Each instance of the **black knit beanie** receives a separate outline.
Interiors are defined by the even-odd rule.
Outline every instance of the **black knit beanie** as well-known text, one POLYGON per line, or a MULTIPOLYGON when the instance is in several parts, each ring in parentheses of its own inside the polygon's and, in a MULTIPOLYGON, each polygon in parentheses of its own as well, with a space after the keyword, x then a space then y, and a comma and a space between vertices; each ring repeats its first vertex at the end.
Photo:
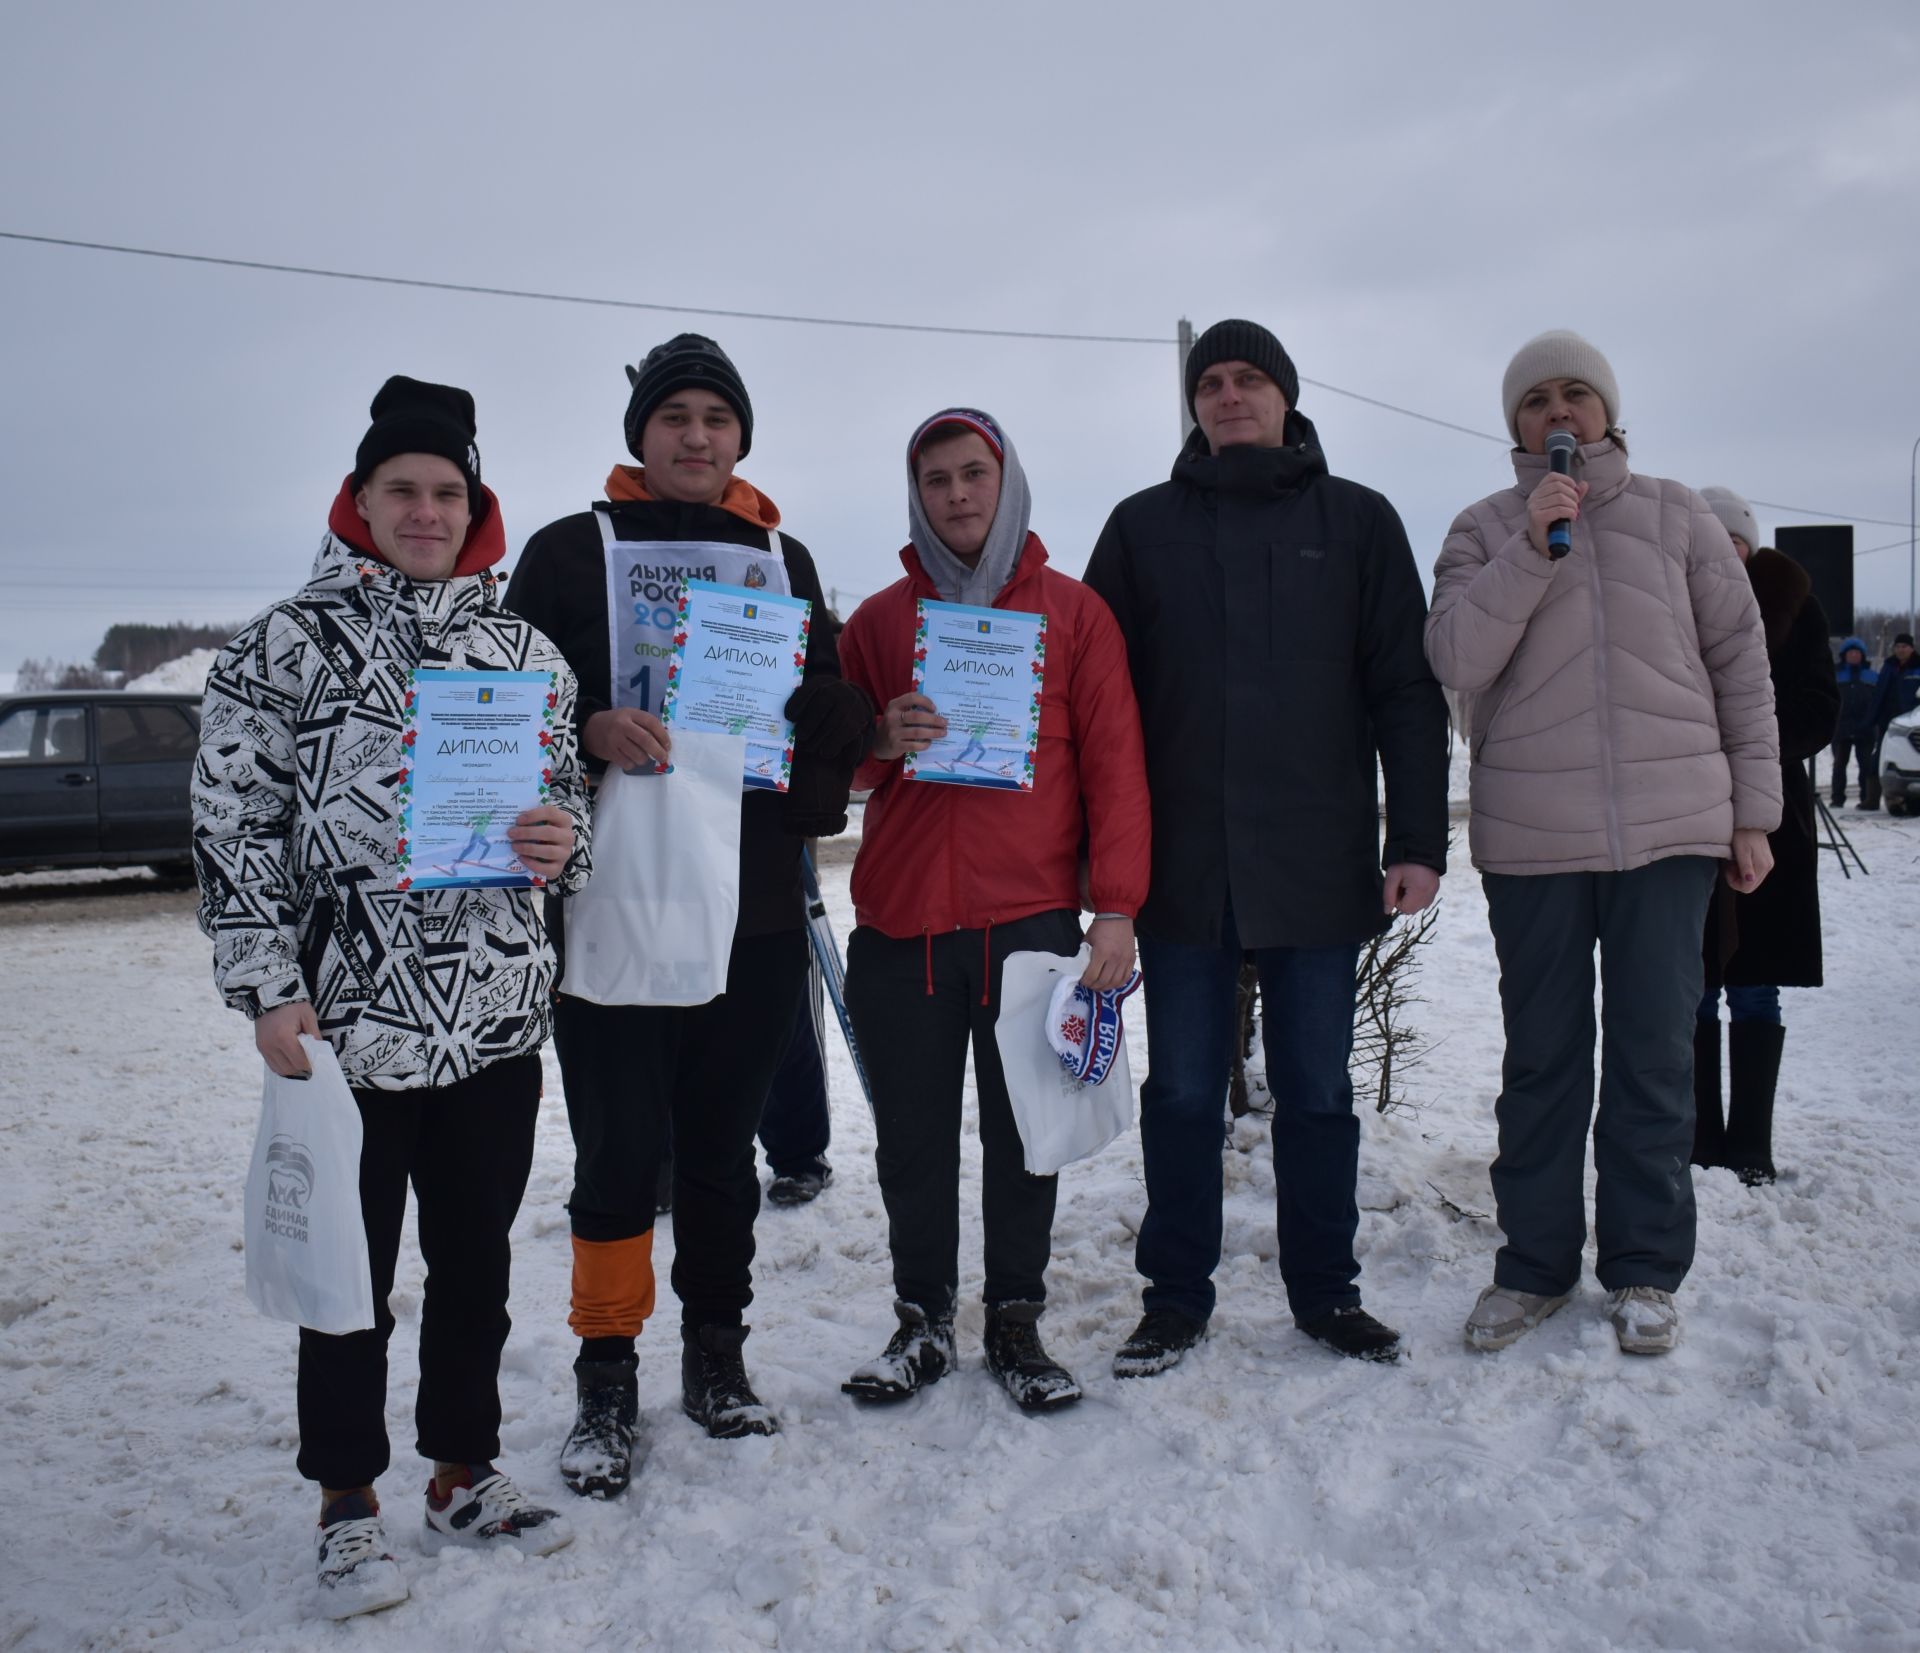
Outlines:
POLYGON ((1264 327, 1244 319, 1228 319, 1213 324, 1195 342, 1185 364, 1185 392, 1189 413, 1193 413, 1195 393, 1200 376, 1210 367, 1225 361, 1244 361, 1261 370, 1278 385, 1290 410, 1298 406, 1299 378, 1296 367, 1276 337, 1264 327))
POLYGON ((405 453, 424 453, 446 458, 457 466, 467 480, 471 513, 477 522, 484 505, 477 449, 475 403, 471 393, 455 387, 419 381, 397 374, 386 381, 369 405, 372 423, 357 449, 353 479, 356 491, 364 486, 376 468, 386 460, 405 453))
POLYGON ((677 390, 690 387, 708 390, 722 397, 733 408, 741 424, 740 458, 744 458, 750 449, 753 421, 751 403, 737 369, 716 341, 701 335, 685 332, 651 349, 638 368, 626 368, 632 391, 625 416, 624 429, 628 449, 636 459, 641 459, 641 438, 646 422, 656 408, 677 390))

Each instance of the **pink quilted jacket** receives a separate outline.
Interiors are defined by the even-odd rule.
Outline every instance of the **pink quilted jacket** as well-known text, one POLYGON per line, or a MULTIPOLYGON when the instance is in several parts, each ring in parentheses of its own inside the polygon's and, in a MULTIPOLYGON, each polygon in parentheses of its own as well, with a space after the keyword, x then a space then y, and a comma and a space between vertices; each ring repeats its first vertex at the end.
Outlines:
POLYGON ((1572 475, 1590 484, 1566 559, 1552 563, 1535 552, 1526 535, 1526 499, 1547 471, 1545 457, 1514 452, 1517 485, 1482 499, 1455 519, 1438 560, 1425 646, 1435 676, 1463 696, 1472 746, 1470 848, 1475 867, 1507 875, 1631 869, 1673 855, 1727 856, 1735 827, 1771 830, 1781 822, 1782 794, 1772 691, 1758 606, 1730 539, 1702 498, 1678 482, 1634 475, 1619 448, 1606 440, 1579 449, 1572 475))

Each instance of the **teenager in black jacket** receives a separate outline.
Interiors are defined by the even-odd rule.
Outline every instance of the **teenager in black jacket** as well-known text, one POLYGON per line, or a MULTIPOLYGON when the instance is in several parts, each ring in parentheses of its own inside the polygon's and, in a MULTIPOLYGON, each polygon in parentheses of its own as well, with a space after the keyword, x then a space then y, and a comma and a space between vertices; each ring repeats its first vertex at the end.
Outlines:
MULTIPOLYGON (((682 1304, 683 1406, 715 1438, 776 1432, 777 1422, 750 1387, 742 1357, 759 1197, 753 1140, 770 1083, 800 1005, 809 954, 799 865, 803 837, 842 831, 852 770, 872 735, 872 706, 839 676, 832 626, 816 623, 809 632, 805 678, 786 709, 796 728, 791 791, 746 791, 742 801, 739 913, 723 995, 698 1007, 603 1006, 559 991, 555 1036, 577 1156, 570 1211, 574 1251, 571 1326, 581 1340, 576 1367, 579 1414, 560 1461, 568 1485, 581 1494, 613 1495, 627 1486, 637 1403, 635 1340, 655 1301, 651 1252, 659 1161, 673 1142, 674 1290, 682 1304)), ((658 716, 675 604, 688 577, 789 592, 827 610, 808 549, 778 531, 778 509, 733 470, 752 442, 752 407, 733 363, 713 340, 685 333, 654 349, 632 378, 625 437, 640 467, 616 466, 603 504, 548 525, 527 543, 507 601, 557 643, 580 679, 579 728, 590 773, 664 760, 669 737, 658 716), (619 643, 610 634, 610 578, 619 582, 619 643)))

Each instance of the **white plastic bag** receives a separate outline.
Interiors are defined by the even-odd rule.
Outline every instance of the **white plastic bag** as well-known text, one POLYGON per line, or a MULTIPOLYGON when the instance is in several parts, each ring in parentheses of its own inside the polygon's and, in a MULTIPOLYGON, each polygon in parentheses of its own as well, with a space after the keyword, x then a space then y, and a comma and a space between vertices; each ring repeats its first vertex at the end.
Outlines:
POLYGON ((329 1044, 303 1035, 300 1041, 313 1070, 305 1081, 266 1073, 261 1117, 245 1193, 246 1294, 262 1315, 335 1335, 373 1328, 375 1313, 359 1184, 362 1126, 359 1109, 329 1044))
POLYGON ((999 1013, 994 1034, 1029 1174, 1052 1175, 1069 1163, 1092 1156, 1130 1128, 1133 1116, 1133 1088, 1124 1040, 1103 1084, 1083 1084, 1070 1077, 1048 1040, 1046 1026, 1055 984, 1063 975, 1078 979, 1091 961, 1091 951, 1084 943, 1073 959, 1040 952, 1012 953, 1004 960, 999 1013))
POLYGON ((564 933, 565 962, 561 991, 605 1005, 698 1005, 724 993, 739 902, 739 846, 745 737, 678 730, 673 733, 671 774, 632 776, 612 768, 597 790, 593 822, 593 872, 585 887, 566 901, 564 933))

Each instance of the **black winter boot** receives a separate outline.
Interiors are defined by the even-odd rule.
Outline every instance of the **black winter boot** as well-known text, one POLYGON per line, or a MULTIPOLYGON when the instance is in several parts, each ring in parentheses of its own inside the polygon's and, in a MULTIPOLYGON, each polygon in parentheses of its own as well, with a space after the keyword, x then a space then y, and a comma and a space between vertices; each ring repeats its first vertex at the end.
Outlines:
POLYGON ((1784 1045, 1785 1028, 1777 1023, 1750 1021, 1729 1024, 1729 1101, 1724 1163, 1735 1170, 1743 1182, 1751 1186, 1774 1183, 1776 1176, 1771 1150, 1771 1128, 1778 1074, 1784 1045))
POLYGON ((750 1327, 709 1325, 682 1328, 683 1409, 716 1440, 778 1433, 778 1424, 771 1411, 760 1402, 747 1377, 741 1349, 750 1327))
POLYGON ((1717 1016, 1711 1020, 1696 1019, 1694 1030, 1693 1088, 1696 1114, 1694 1146, 1690 1163, 1703 1169, 1726 1165, 1726 1132, 1722 1108, 1720 1023, 1717 1016))
POLYGON ((1060 1408, 1080 1400, 1082 1391, 1071 1375, 1048 1356, 1038 1335, 1037 1322, 1044 1306, 1038 1302, 1022 1301, 988 1305, 985 1335, 985 1362, 1023 1411, 1042 1411, 1060 1408))
POLYGON ((605 1360, 577 1359, 575 1365, 578 1401, 577 1418, 560 1455, 559 1466, 567 1486, 578 1495, 605 1498, 617 1496, 628 1487, 637 1421, 637 1354, 605 1360))
POLYGON ((894 1306, 899 1325, 880 1357, 858 1368, 842 1386, 844 1392, 862 1401, 883 1403, 904 1400, 952 1371, 956 1361, 952 1307, 931 1315, 920 1306, 897 1299, 894 1306))

